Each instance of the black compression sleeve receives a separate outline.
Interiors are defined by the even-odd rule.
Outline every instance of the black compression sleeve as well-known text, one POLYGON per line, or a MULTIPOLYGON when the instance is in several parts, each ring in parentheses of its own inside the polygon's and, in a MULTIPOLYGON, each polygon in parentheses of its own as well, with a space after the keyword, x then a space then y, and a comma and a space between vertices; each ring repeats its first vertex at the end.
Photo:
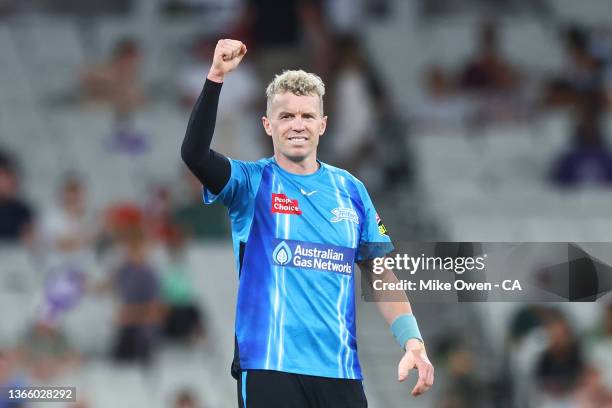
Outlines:
POLYGON ((181 157, 193 174, 214 194, 219 194, 227 183, 231 175, 231 166, 227 157, 210 149, 215 126, 219 97, 222 85, 207 79, 200 95, 193 108, 181 149, 181 157))

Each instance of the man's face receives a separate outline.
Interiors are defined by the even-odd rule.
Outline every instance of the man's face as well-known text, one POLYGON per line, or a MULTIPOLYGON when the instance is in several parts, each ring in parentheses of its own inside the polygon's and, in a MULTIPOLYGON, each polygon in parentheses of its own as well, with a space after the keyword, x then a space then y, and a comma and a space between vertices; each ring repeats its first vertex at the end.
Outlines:
POLYGON ((74 182, 70 182, 69 184, 64 186, 62 194, 63 194, 62 200, 64 205, 67 207, 81 209, 85 204, 85 198, 83 188, 79 183, 74 182))
POLYGON ((320 137, 326 129, 327 117, 322 115, 319 96, 313 95, 305 95, 299 96, 286 91, 286 93, 274 95, 270 108, 269 117, 263 117, 262 122, 267 134, 272 137, 275 154, 280 154, 294 162, 300 162, 310 157, 316 157, 316 150, 320 137))
POLYGON ((13 173, 10 171, 1 167, 0 168, 0 198, 10 198, 16 196, 17 184, 16 179, 13 173))

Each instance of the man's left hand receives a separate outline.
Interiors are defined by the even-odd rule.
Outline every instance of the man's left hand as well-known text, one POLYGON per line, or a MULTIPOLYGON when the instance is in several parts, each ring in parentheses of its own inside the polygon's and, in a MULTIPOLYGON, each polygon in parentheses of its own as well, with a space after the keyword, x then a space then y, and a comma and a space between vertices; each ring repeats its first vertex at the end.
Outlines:
POLYGON ((398 379, 401 383, 408 377, 410 370, 417 368, 419 377, 416 385, 412 391, 412 395, 416 397, 427 391, 433 385, 434 379, 434 368, 427 356, 423 343, 417 339, 409 339, 406 344, 406 352, 398 366, 398 379))

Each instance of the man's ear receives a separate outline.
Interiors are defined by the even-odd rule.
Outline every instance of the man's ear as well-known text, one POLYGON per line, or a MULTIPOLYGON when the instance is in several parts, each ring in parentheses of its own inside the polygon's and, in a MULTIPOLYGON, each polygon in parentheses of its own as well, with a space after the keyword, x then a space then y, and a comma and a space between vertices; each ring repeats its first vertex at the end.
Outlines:
POLYGON ((272 133, 271 124, 269 120, 266 116, 263 116, 262 119, 262 124, 264 128, 267 135, 272 136, 272 133))
POLYGON ((325 115, 322 119, 322 125, 319 134, 320 136, 324 134, 325 130, 326 130, 327 122, 328 117, 326 116, 325 115))

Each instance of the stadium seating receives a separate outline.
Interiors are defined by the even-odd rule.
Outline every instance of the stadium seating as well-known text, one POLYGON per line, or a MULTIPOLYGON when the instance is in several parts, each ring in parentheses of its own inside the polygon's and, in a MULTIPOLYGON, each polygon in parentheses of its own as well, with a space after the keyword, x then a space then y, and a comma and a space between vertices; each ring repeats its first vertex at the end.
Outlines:
MULTIPOLYGON (((90 206, 99 210, 113 202, 127 200, 143 201, 151 186, 161 183, 172 186, 179 180, 182 163, 178 154, 188 117, 177 105, 172 87, 176 70, 191 39, 211 27, 197 19, 163 20, 160 16, 102 17, 91 21, 84 31, 84 21, 33 16, 0 24, 0 148, 6 148, 19 158, 23 172, 22 190, 40 212, 57 201, 57 184, 70 171, 84 176, 90 206), (127 35, 141 40, 145 51, 144 78, 154 97, 133 119, 134 128, 145 135, 151 149, 140 155, 129 156, 111 151, 108 146, 115 124, 111 109, 79 105, 75 100, 79 71, 85 64, 96 63, 109 54, 115 41, 127 35)), ((612 223, 609 216, 612 192, 586 189, 570 194, 547 187, 546 179, 552 162, 570 142, 571 120, 565 111, 540 116, 530 123, 490 127, 476 131, 472 128, 437 130, 415 129, 407 141, 413 152, 417 183, 415 191, 399 193, 400 200, 380 204, 391 208, 384 222, 390 226, 406 226, 412 234, 425 224, 437 227, 435 239, 453 241, 612 241, 612 223), (419 219, 410 224, 407 214, 419 219)), ((188 257, 194 289, 208 316, 207 345, 194 353, 165 348, 150 371, 114 366, 104 358, 113 339, 114 299, 89 295, 65 317, 66 333, 86 358, 79 373, 57 381, 77 385, 92 407, 168 407, 178 387, 192 388, 206 407, 235 407, 234 384, 228 373, 233 353, 233 322, 237 275, 229 243, 190 247, 188 257)), ((417 21, 416 2, 394 1, 394 14, 383 23, 371 22, 364 27, 364 36, 372 61, 386 61, 378 68, 405 118, 421 98, 423 70, 434 62, 456 69, 473 50, 466 45, 474 38, 474 16, 424 24, 417 21)), ((40 305, 41 270, 22 248, 0 248, 0 347, 15 344, 40 305)), ((359 303, 360 354, 366 377, 365 385, 372 407, 393 407, 405 402, 406 386, 395 383, 395 367, 400 353, 374 305, 359 303)), ((528 18, 516 18, 504 23, 504 51, 537 78, 562 66, 564 58, 556 28, 528 18)), ((475 310, 491 340, 492 353, 502 354, 507 322, 517 305, 507 303, 488 303, 475 310)), ((609 0, 596 0, 592 9, 572 0, 559 0, 562 19, 583 17, 592 22, 610 21, 609 0)), ((590 327, 597 316, 593 304, 565 308, 582 330, 590 327)), ((424 333, 436 331, 429 321, 450 323, 450 311, 424 307, 424 333)), ((415 408, 433 405, 429 396, 411 402, 415 408)), ((612 115, 605 124, 612 142, 612 115)), ((437 386, 443 389, 444 377, 442 369, 437 386)), ((468 320, 454 314, 460 324, 468 320)))

